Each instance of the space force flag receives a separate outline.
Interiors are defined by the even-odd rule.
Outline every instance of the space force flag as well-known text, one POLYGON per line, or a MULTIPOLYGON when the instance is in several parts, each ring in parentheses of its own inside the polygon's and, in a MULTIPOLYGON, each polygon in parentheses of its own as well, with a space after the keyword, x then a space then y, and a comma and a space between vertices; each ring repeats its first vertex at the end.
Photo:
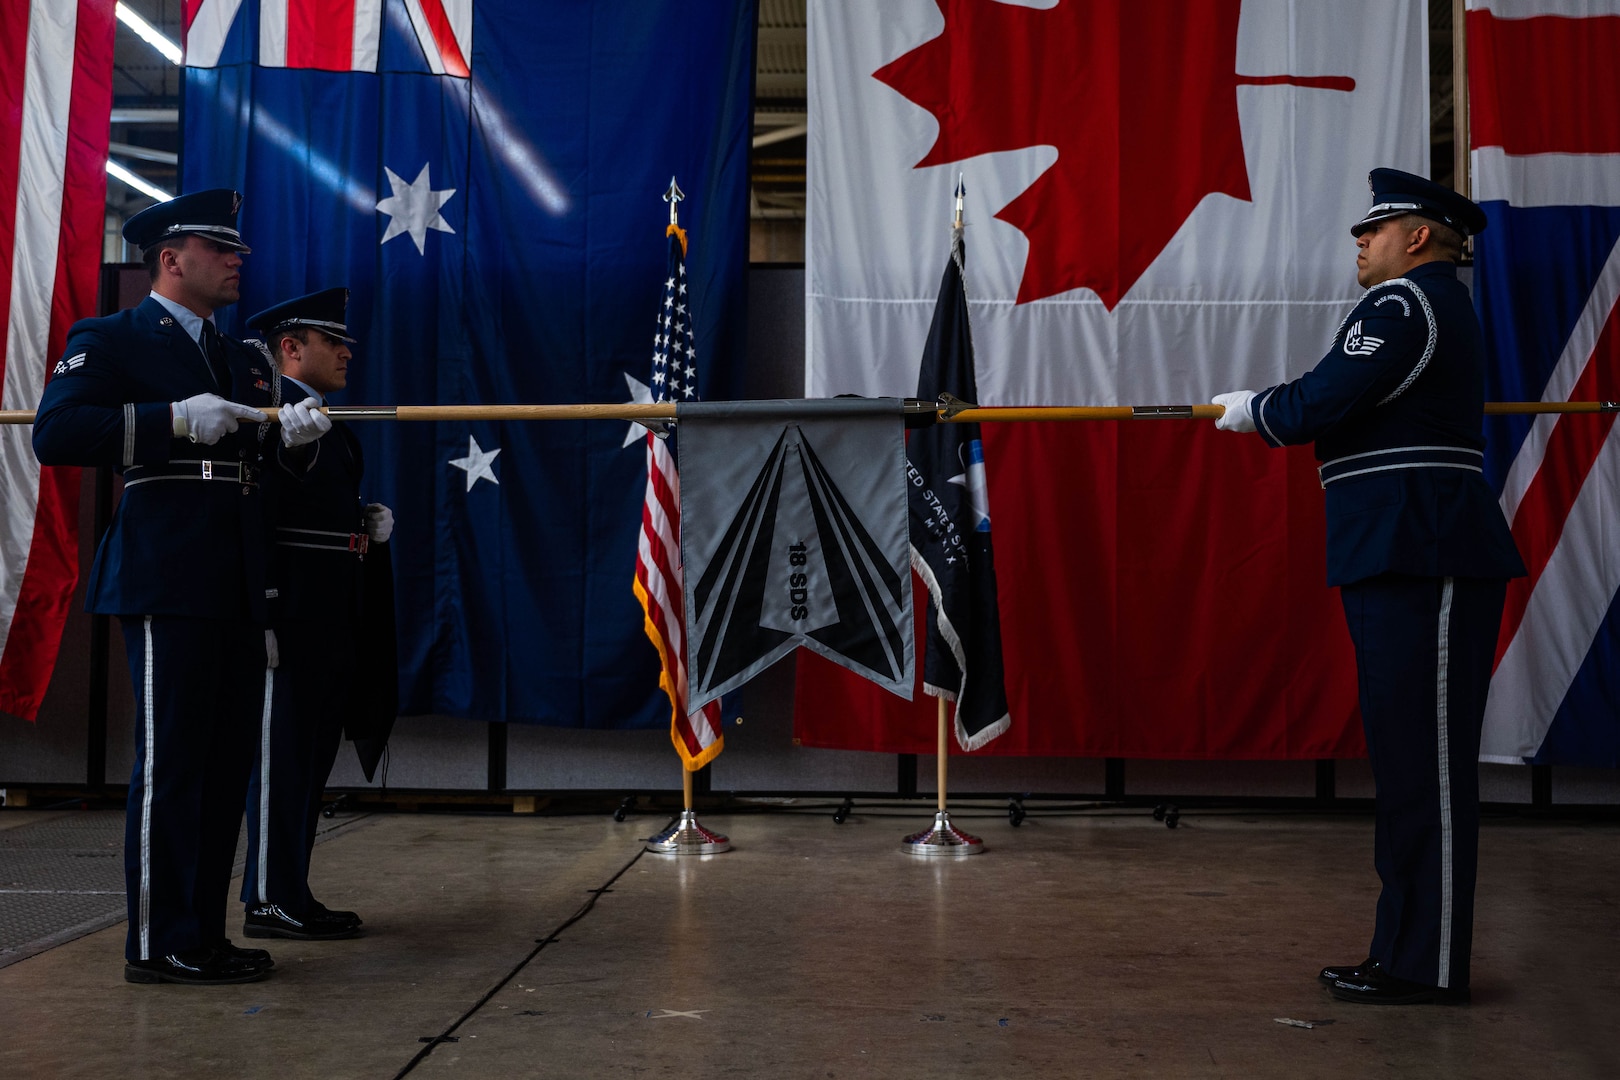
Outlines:
MULTIPOLYGON (((1008 729, 1011 723, 1005 688, 999 614, 984 456, 979 424, 939 424, 913 432, 907 448, 912 565, 930 592, 923 679, 926 694, 956 702, 955 734, 961 748, 974 751, 1008 729)), ((978 396, 964 277, 965 246, 961 226, 953 230, 951 256, 946 266, 919 373, 918 398, 932 400, 945 391, 974 402, 978 396)))
POLYGON ((805 647, 909 700, 914 680, 914 637, 908 547, 906 463, 900 400, 769 401, 682 404, 679 408, 682 542, 688 635, 689 708, 696 708, 742 685, 796 647, 805 647))

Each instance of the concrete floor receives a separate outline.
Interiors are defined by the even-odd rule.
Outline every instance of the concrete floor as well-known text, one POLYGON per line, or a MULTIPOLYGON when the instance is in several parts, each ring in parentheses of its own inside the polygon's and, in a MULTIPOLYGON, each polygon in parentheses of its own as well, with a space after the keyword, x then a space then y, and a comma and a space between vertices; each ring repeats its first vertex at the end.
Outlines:
POLYGON ((1319 965, 1363 956, 1377 887, 1370 868, 1371 818, 1187 811, 1173 832, 1139 810, 1058 817, 1035 807, 1018 830, 999 812, 958 812, 957 822, 987 839, 987 854, 948 862, 905 857, 896 842, 929 814, 858 813, 840 827, 825 813, 703 814, 704 824, 732 835, 735 851, 714 857, 642 855, 640 839, 663 825, 664 818, 377 815, 353 821, 316 849, 314 891, 332 906, 361 910, 369 932, 352 942, 267 942, 279 965, 266 982, 208 989, 123 983, 121 924, 0 969, 0 1077, 705 1077, 1614 1077, 1620 1074, 1620 826, 1513 819, 1484 827, 1473 1007, 1370 1008, 1335 1003, 1312 978, 1319 965))

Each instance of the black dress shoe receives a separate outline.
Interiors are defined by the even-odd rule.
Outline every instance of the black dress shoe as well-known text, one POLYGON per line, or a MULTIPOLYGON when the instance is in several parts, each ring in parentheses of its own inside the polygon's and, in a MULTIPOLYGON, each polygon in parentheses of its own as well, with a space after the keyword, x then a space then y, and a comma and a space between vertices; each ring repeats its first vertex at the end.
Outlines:
POLYGON ((346 922, 358 927, 362 925, 363 921, 359 915, 353 911, 333 910, 328 908, 319 901, 312 901, 309 914, 313 917, 329 919, 334 922, 346 922))
POLYGON ((274 967, 274 960, 268 951, 262 949, 238 948, 230 939, 220 939, 211 946, 218 952, 226 956, 238 959, 248 963, 255 964, 267 970, 274 967))
POLYGON ((329 940, 353 937, 360 931, 358 921, 342 920, 320 915, 295 916, 277 904, 266 904, 249 909, 245 915, 243 932, 246 937, 255 938, 279 937, 306 940, 329 940))
POLYGON ((1329 988, 1333 997, 1343 1001, 1366 1004, 1398 1005, 1427 1003, 1446 1004, 1468 1004, 1470 997, 1468 988, 1444 988, 1412 982, 1394 977, 1382 969, 1381 965, 1372 965, 1375 970, 1361 970, 1350 973, 1350 977, 1337 980, 1329 988))
POLYGON ((241 960, 211 948, 202 948, 166 955, 155 959, 126 961, 125 980, 132 983, 169 983, 203 985, 243 983, 265 978, 268 968, 241 960))
POLYGON ((1351 979, 1360 973, 1374 971, 1379 968, 1378 962, 1370 957, 1359 964, 1353 965, 1331 965, 1323 968, 1317 977, 1319 982, 1327 986, 1331 986, 1342 979, 1351 979))

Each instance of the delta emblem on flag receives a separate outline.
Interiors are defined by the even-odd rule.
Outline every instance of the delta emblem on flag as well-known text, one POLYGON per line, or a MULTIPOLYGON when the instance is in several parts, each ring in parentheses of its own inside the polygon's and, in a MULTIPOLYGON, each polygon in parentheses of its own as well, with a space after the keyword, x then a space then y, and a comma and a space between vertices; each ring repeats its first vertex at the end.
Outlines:
MULTIPOLYGON (((1488 400, 1620 400, 1620 81, 1612 61, 1620 47, 1620 2, 1575 4, 1537 0, 1473 0, 1467 15, 1471 156, 1474 196, 1489 217, 1489 226, 1475 241, 1475 298, 1486 333, 1488 400)), ((1620 544, 1620 440, 1612 414, 1488 418, 1486 468, 1530 574, 1510 583, 1480 751, 1484 760, 1606 767, 1620 765, 1620 544)))
MULTIPOLYGON (((952 190, 963 173, 973 272, 968 302, 982 406, 1201 404, 1220 391, 1275 385, 1310 370, 1359 296, 1350 226, 1368 209, 1367 173, 1376 166, 1428 171, 1427 4, 1413 0, 1361 5, 1284 0, 1192 0, 1167 6, 1126 0, 899 1, 827 0, 810 8, 806 394, 906 395, 915 387, 943 260, 952 190)), ((1354 660, 1337 597, 1325 584, 1322 494, 1310 451, 1222 440, 1207 420, 1114 423, 984 423, 988 516, 993 521, 1008 708, 1021 721, 985 748, 992 753, 1148 758, 1335 758, 1362 754, 1354 660)), ((795 733, 804 745, 932 753, 936 719, 928 705, 900 707, 808 657, 799 677, 795 733)))

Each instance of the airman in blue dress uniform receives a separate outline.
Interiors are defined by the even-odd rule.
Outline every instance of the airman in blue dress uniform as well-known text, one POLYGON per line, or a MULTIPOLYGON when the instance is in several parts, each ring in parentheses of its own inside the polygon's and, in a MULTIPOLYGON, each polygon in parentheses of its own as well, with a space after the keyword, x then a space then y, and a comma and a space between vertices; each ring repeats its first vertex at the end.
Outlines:
MULTIPOLYGON (((266 715, 247 803, 249 850, 241 897, 246 906, 245 936, 326 939, 355 937, 363 921, 354 912, 330 910, 313 897, 308 884, 309 863, 325 785, 334 763, 346 720, 363 707, 358 676, 365 557, 392 534, 392 511, 380 504, 361 505, 360 490, 364 467, 360 443, 340 421, 314 449, 281 450, 265 473, 266 495, 275 529, 271 556, 278 593, 270 608, 280 652, 272 708, 266 715)), ((348 289, 339 287, 295 298, 252 316, 247 325, 263 334, 279 371, 283 398, 319 398, 344 388, 352 343, 345 321, 348 289)))
POLYGON ((1223 431, 1257 432, 1271 447, 1314 442, 1325 492, 1328 584, 1339 586, 1358 665, 1360 706, 1376 787, 1375 864, 1382 883, 1369 957, 1360 964, 1328 966, 1318 976, 1339 999, 1368 1003, 1467 1002, 1478 842, 1478 751, 1507 579, 1526 572, 1494 494, 1482 477, 1483 355, 1481 328, 1455 268, 1466 237, 1486 227, 1484 211, 1451 189, 1397 169, 1375 169, 1369 176, 1374 205, 1351 229, 1358 246, 1358 282, 1368 290, 1342 323, 1322 361, 1302 378, 1266 389, 1217 395, 1223 431))
MULTIPOLYGON (((136 308, 74 324, 39 405, 32 443, 44 464, 113 467, 124 477, 123 495, 97 552, 88 587, 88 611, 120 616, 135 693, 136 752, 127 805, 125 865, 129 920, 125 976, 131 982, 231 983, 263 978, 273 962, 264 950, 238 949, 226 938, 224 917, 254 742, 266 698, 274 643, 267 637, 267 539, 259 482, 269 424, 259 406, 270 404, 273 373, 259 351, 220 335, 211 318, 216 310, 238 300, 241 256, 249 251, 236 227, 240 195, 220 188, 175 198, 131 217, 122 234, 142 249, 153 292, 136 308)), ((281 440, 296 445, 318 439, 327 420, 306 405, 283 410, 281 440)))

